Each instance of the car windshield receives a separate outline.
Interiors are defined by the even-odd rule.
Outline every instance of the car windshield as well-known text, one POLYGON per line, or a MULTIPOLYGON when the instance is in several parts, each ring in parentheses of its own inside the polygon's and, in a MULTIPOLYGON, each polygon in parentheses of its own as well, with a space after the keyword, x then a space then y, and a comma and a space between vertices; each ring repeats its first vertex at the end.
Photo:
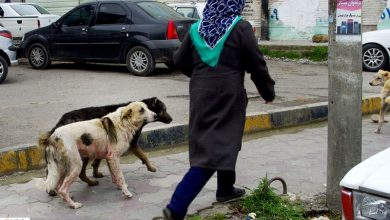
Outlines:
POLYGON ((38 5, 30 4, 16 4, 10 6, 13 10, 21 16, 39 15, 42 14, 51 14, 47 10, 38 5))
POLYGON ((178 13, 168 6, 162 3, 158 2, 138 2, 137 5, 150 15, 155 18, 158 19, 168 19, 183 18, 183 16, 178 13))

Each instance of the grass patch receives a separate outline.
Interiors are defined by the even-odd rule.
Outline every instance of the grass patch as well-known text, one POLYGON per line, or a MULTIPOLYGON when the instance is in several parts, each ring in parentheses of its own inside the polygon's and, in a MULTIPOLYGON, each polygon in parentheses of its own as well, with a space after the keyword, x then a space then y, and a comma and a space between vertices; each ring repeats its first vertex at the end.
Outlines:
POLYGON ((309 59, 309 60, 318 62, 325 61, 328 59, 328 47, 326 46, 317 46, 309 47, 303 48, 305 47, 283 48, 279 48, 264 46, 259 46, 260 50, 264 53, 263 54, 269 57, 276 58, 286 58, 294 60, 303 59, 309 59))
POLYGON ((187 220, 222 220, 226 219, 225 216, 225 214, 217 213, 211 216, 208 216, 204 218, 200 217, 202 216, 196 215, 192 217, 187 218, 187 220))
POLYGON ((286 197, 277 195, 274 188, 269 187, 267 176, 261 180, 257 188, 251 191, 249 195, 241 199, 229 203, 227 208, 225 204, 215 204, 212 208, 198 212, 199 213, 186 219, 189 220, 212 220, 235 219, 233 220, 242 219, 246 219, 249 213, 256 213, 256 220, 303 220, 318 217, 327 217, 331 220, 340 220, 341 218, 340 214, 336 213, 331 213, 325 206, 325 194, 321 193, 308 200, 300 200, 299 198, 295 201, 291 201, 286 197))
POLYGON ((305 219, 304 214, 304 209, 301 204, 292 202, 277 195, 272 188, 268 184, 268 180, 266 176, 260 183, 258 188, 252 191, 251 195, 248 196, 242 200, 240 205, 244 213, 249 213, 253 212, 256 213, 256 219, 283 219, 298 220, 305 219))

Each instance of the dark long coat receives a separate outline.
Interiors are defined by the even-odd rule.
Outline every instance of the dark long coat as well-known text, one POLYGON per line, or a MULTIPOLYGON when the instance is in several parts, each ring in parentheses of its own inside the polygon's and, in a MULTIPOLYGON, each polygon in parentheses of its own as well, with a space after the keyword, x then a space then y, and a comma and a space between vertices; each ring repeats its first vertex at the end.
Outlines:
POLYGON ((225 43, 217 65, 214 68, 202 62, 188 34, 183 41, 182 45, 174 55, 174 63, 183 73, 190 77, 190 108, 189 131, 189 145, 190 163, 191 167, 199 167, 217 170, 235 170, 235 166, 239 150, 241 149, 241 145, 246 114, 247 97, 244 85, 244 77, 245 71, 249 72, 252 80, 261 96, 267 101, 272 101, 274 98, 274 86, 275 82, 271 79, 263 56, 257 46, 257 41, 253 33, 251 26, 247 21, 240 20, 232 30, 225 43))

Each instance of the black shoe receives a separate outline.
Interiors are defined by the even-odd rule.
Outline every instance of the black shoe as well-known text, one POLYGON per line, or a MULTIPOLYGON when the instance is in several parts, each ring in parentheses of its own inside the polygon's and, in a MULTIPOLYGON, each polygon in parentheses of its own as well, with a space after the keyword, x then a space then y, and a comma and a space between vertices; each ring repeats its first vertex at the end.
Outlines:
POLYGON ((164 220, 174 220, 174 218, 173 218, 170 210, 166 207, 163 209, 163 212, 164 220))
POLYGON ((230 195, 220 197, 216 196, 218 197, 216 198, 218 202, 226 202, 234 199, 239 198, 245 195, 245 193, 246 193, 244 189, 236 188, 234 188, 234 190, 232 194, 230 195))

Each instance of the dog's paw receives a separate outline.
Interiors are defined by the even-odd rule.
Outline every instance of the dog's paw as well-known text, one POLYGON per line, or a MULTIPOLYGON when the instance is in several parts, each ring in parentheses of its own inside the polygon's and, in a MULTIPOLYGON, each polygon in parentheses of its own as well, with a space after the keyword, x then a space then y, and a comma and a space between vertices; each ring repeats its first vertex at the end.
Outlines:
POLYGON ((82 203, 75 202, 70 206, 74 209, 77 209, 82 207, 83 206, 82 203))
POLYGON ((380 134, 380 131, 381 130, 377 129, 374 131, 376 134, 380 134))
POLYGON ((98 173, 94 173, 93 176, 93 177, 97 178, 101 178, 105 176, 100 172, 96 172, 98 173))
POLYGON ((48 193, 49 195, 53 197, 57 195, 57 192, 53 190, 50 190, 48 193))
POLYGON ((131 198, 133 196, 132 193, 131 193, 128 191, 122 193, 128 198, 131 198))
POLYGON ((154 166, 150 166, 146 168, 148 169, 148 171, 152 172, 156 172, 157 170, 154 166))
POLYGON ((88 181, 88 186, 95 186, 99 184, 99 182, 97 181, 90 181, 89 183, 88 181))

